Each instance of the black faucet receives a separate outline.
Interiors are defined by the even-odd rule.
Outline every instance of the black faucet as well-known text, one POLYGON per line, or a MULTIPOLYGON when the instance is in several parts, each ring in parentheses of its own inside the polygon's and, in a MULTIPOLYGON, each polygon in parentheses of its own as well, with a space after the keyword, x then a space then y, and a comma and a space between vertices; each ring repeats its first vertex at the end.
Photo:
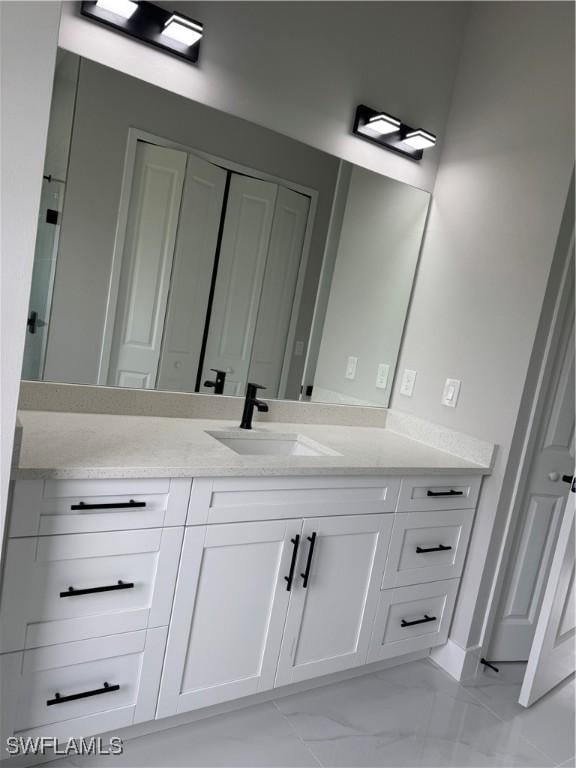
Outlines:
POLYGON ((268 412, 269 408, 265 402, 258 400, 256 396, 259 389, 266 389, 266 387, 252 383, 247 383, 246 394, 240 429, 252 429, 252 424, 253 412, 255 407, 259 412, 268 412))
POLYGON ((204 386, 208 388, 214 388, 214 394, 223 394, 224 392, 225 381, 227 372, 222 370, 214 369, 209 369, 216 373, 215 381, 208 380, 204 382, 204 386))

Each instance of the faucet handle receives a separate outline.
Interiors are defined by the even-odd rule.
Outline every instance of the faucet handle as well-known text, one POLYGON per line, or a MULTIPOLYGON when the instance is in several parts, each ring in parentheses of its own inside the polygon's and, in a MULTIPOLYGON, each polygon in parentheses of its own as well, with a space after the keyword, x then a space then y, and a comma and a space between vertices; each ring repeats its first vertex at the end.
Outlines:
POLYGON ((215 381, 207 380, 204 382, 204 386, 208 388, 214 388, 215 394, 224 394, 224 389, 227 371, 216 369, 209 369, 216 373, 215 381))
POLYGON ((262 389, 263 390, 267 389, 267 386, 261 385, 255 383, 247 382, 246 395, 248 397, 255 397, 258 390, 262 389))

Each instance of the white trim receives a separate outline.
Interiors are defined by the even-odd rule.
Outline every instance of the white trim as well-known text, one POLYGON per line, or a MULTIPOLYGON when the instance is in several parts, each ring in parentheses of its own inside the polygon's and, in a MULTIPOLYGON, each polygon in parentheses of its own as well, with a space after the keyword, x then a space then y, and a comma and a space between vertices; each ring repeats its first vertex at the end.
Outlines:
POLYGON ((300 305, 308 263, 319 195, 318 191, 282 178, 156 135, 140 129, 131 127, 128 132, 119 208, 115 237, 107 302, 97 381, 99 385, 107 385, 119 287, 135 161, 137 142, 141 141, 182 151, 204 159, 229 171, 278 184, 310 198, 310 203, 291 316, 280 382, 278 398, 285 392, 292 356, 292 350, 299 317, 300 305))
POLYGON ((432 650, 430 654, 431 661, 458 681, 468 680, 476 676, 482 652, 481 646, 479 645, 464 649, 459 646, 453 640, 449 639, 444 645, 432 650))

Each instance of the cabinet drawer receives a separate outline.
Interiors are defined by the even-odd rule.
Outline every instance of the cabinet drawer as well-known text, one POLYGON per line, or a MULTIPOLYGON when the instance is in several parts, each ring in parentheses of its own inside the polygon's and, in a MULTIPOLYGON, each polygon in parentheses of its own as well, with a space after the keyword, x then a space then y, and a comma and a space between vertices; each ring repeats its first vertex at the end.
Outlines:
POLYGON ((477 501, 482 477, 478 476, 467 477, 463 476, 436 476, 405 477, 401 484, 397 508, 397 512, 459 509, 475 508, 477 501))
POLYGON ((154 718, 167 629, 157 628, 152 630, 136 632, 9 654, 0 657, 0 670, 3 682, 1 693, 2 735, 4 739, 11 735, 34 736, 51 736, 62 739, 92 735, 154 718))
POLYGON ((399 478, 373 477, 327 477, 223 478, 200 478, 193 481, 187 520, 187 525, 200 525, 208 523, 227 523, 292 518, 363 514, 392 513, 396 507, 400 483, 399 478))
POLYGON ((382 591, 373 630, 367 661, 371 662, 432 647, 446 642, 457 593, 459 579, 412 586, 382 591))
POLYGON ((19 650, 164 625, 168 625, 184 528, 174 528, 14 539, 8 540, 1 608, 0 652, 19 650))
POLYGON ((437 512, 418 512, 396 515, 382 587, 385 589, 459 577, 462 571, 473 521, 474 509, 437 512))
POLYGON ((9 536, 15 537, 134 529, 184 525, 190 492, 191 481, 184 479, 155 479, 125 480, 107 479, 103 480, 21 480, 16 483, 12 507, 9 536))

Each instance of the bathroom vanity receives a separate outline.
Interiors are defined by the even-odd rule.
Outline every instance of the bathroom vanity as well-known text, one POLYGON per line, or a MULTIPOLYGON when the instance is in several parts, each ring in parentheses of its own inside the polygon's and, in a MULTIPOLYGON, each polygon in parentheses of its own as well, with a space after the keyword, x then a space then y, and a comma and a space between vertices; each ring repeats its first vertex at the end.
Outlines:
MULTIPOLYGON (((483 476, 491 471, 494 445, 388 410, 398 358, 430 202, 429 193, 350 163, 61 50, 54 85, 53 131, 48 146, 23 371, 24 378, 50 381, 24 384, 20 406, 24 435, 6 537, 0 612, 1 736, 84 737, 131 727, 168 727, 208 711, 316 684, 428 653, 447 641, 483 476), (94 152, 94 134, 106 139, 108 151, 94 152), (61 154, 62 174, 50 165, 61 154)), ((411 397, 416 372, 404 370, 401 393, 411 397)), ((446 404, 456 406, 459 382, 446 404)))
POLYGON ((0 612, 0 672, 2 676, 2 737, 47 735, 65 739, 111 732, 136 724, 182 714, 305 681, 420 652, 424 655, 447 640, 483 475, 490 471, 488 454, 483 465, 383 428, 270 423, 247 435, 223 421, 23 412, 24 440, 10 518, 0 612), (297 439, 317 455, 277 455, 297 439), (239 453, 213 436, 223 434, 246 443, 239 453), (276 455, 266 455, 262 444, 272 440, 276 455))

